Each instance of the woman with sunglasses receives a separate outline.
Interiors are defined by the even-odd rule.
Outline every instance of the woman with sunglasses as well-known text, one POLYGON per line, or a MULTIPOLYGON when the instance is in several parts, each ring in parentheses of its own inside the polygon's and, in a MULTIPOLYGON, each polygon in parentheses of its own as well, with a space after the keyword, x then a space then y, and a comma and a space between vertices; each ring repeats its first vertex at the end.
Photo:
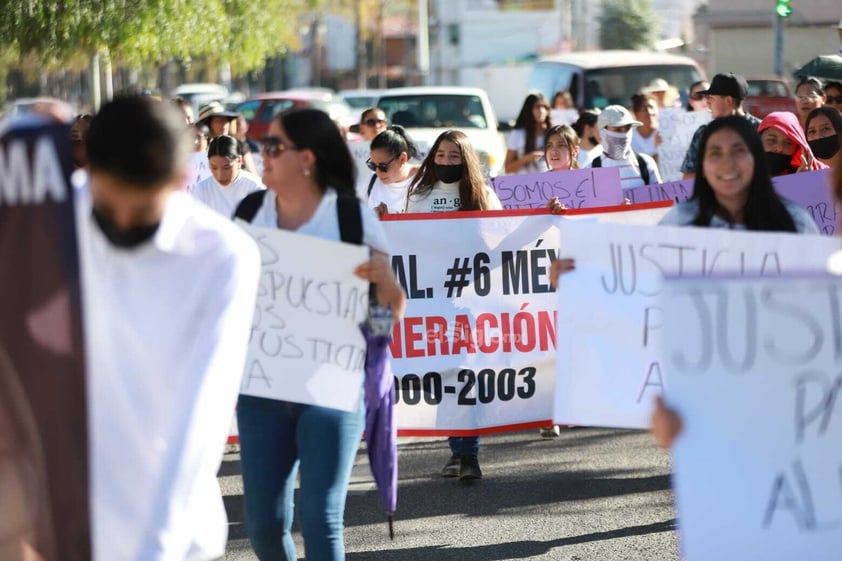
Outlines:
POLYGON ((803 129, 806 130, 806 119, 810 111, 825 104, 826 100, 825 92, 821 81, 813 77, 803 77, 796 86, 795 90, 796 112, 799 121, 803 129))
POLYGON ((393 125, 375 137, 370 146, 370 156, 365 165, 374 172, 368 184, 368 205, 379 214, 404 212, 409 185, 418 170, 419 166, 409 162, 417 157, 417 148, 403 127, 399 125, 393 125))
POLYGON ((707 96, 701 94, 698 92, 706 91, 711 87, 708 81, 695 81, 690 87, 688 91, 688 99, 686 107, 686 111, 704 111, 709 110, 708 100, 707 96))
POLYGON ((192 195, 221 214, 231 217, 240 201, 250 193, 265 188, 259 177, 242 168, 242 157, 239 152, 239 144, 236 138, 230 136, 222 135, 213 139, 208 146, 208 164, 212 175, 198 183, 191 191, 192 195))
POLYGON ((377 107, 372 107, 362 111, 359 127, 360 134, 366 142, 370 142, 380 133, 386 129, 387 123, 385 112, 381 109, 377 107))
MULTIPOLYGON (((253 548, 261 561, 295 561, 297 557, 291 531, 297 474, 301 473, 299 488, 299 513, 307 560, 344 561, 344 508, 352 468, 363 430, 365 410, 360 387, 360 407, 354 412, 241 395, 237 409, 244 487, 246 528, 253 548)), ((262 143, 264 162, 263 178, 268 189, 252 221, 256 226, 286 230, 335 241, 341 240, 337 208, 339 196, 352 197, 360 206, 364 244, 372 248, 372 258, 355 269, 355 274, 374 285, 378 304, 391 307, 395 318, 401 318, 405 304, 405 295, 390 267, 385 233, 377 217, 364 203, 356 200, 354 162, 340 131, 327 114, 317 109, 303 108, 281 113, 273 119, 262 143)))

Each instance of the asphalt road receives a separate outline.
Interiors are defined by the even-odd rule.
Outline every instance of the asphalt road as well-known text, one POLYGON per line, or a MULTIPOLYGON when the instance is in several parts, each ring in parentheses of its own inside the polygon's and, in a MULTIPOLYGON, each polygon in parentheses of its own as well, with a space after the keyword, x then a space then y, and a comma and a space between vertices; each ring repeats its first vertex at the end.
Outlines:
MULTIPOLYGON (((369 471, 363 443, 357 456, 346 509, 346 544, 348 561, 490 561, 505 560, 624 561, 679 560, 669 469, 669 456, 655 446, 645 432, 583 428, 563 429, 560 439, 541 439, 538 430, 483 437, 480 455, 484 478, 471 486, 438 475, 449 454, 445 439, 401 438, 399 446, 399 490, 394 542, 389 540, 386 522, 369 471)), ((229 515, 229 541, 225 560, 255 560, 242 525, 242 487, 239 457, 231 453, 226 456, 219 477, 229 515)), ((299 558, 303 560, 303 544, 296 530, 299 558)))

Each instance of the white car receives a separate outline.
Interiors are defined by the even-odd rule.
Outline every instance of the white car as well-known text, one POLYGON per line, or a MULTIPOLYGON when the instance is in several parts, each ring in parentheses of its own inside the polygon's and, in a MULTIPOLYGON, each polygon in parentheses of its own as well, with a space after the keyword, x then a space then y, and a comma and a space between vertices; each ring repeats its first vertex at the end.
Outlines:
POLYGON ((395 88, 384 91, 376 105, 383 109, 389 122, 403 126, 416 143, 423 158, 441 133, 448 129, 457 129, 465 133, 479 156, 487 176, 495 176, 502 171, 507 149, 503 136, 499 131, 497 119, 486 92, 478 88, 439 86, 395 88))

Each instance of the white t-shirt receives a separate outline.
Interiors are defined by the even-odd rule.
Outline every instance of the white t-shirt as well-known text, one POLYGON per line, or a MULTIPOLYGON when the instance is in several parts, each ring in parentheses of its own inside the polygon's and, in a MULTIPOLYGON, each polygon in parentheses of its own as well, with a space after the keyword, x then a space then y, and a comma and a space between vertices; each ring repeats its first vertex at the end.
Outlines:
POLYGON ((409 186, 415 176, 411 174, 407 179, 401 182, 391 183, 387 184, 382 182, 380 178, 377 177, 368 196, 368 206, 373 209, 377 207, 381 202, 386 204, 388 213, 403 213, 406 206, 406 197, 409 186))
POLYGON ((219 184, 213 176, 208 177, 197 184, 191 192, 192 195, 227 218, 231 218, 238 204, 244 197, 253 192, 265 188, 260 178, 250 172, 241 169, 236 180, 226 186, 219 184))
POLYGON ((653 131, 649 137, 644 137, 638 132, 639 128, 634 128, 633 131, 631 144, 632 150, 640 154, 644 154, 654 156, 657 154, 657 150, 655 142, 657 134, 657 131, 653 131))
POLYGON ((580 149, 577 160, 578 160, 579 168, 583 168, 588 167, 591 161, 596 157, 602 155, 603 151, 603 148, 601 144, 597 144, 595 147, 589 150, 580 149))
MULTIPOLYGON (((461 201, 458 182, 447 184, 438 181, 429 192, 423 196, 410 196, 407 201, 406 212, 411 213, 423 213, 457 211, 461 209, 461 201)), ((488 202, 488 208, 485 210, 502 210, 502 204, 494 191, 486 185, 486 195, 488 202)))
MULTIPOLYGON (((637 158, 633 153, 629 158, 621 160, 615 160, 601 154, 601 167, 620 167, 620 172, 621 188, 623 189, 643 186, 645 185, 641 176, 637 158)), ((662 182, 657 165, 651 156, 641 153, 641 157, 646 164, 649 172, 649 185, 657 184, 662 182)), ((586 167, 592 167, 593 161, 586 167)))
POLYGON ((261 259, 255 242, 233 223, 184 193, 176 192, 168 198, 160 226, 152 239, 133 249, 120 249, 109 243, 91 217, 90 193, 84 186, 76 191, 78 240, 81 273, 87 373, 93 560, 174 559, 196 561, 223 557, 227 538, 227 518, 216 477, 227 438, 245 361, 261 259))
MULTIPOLYGON (((328 240, 341 241, 339 225, 337 214, 337 192, 333 189, 328 187, 311 219, 299 227, 295 232, 328 240)), ((385 232, 376 214, 360 200, 363 234, 363 244, 382 252, 388 254, 389 250, 385 232)), ((256 226, 278 229, 277 219, 276 195, 274 191, 268 190, 262 204, 251 223, 256 226)))
MULTIPOLYGON (((510 133, 507 142, 507 150, 514 150, 517 158, 524 156, 526 145, 526 134, 524 129, 513 129, 510 133)), ((540 158, 537 162, 533 162, 525 165, 515 172, 517 174, 537 173, 546 171, 549 169, 544 158, 540 158)), ((544 142, 543 135, 536 137, 535 144, 535 150, 543 150, 544 142)))

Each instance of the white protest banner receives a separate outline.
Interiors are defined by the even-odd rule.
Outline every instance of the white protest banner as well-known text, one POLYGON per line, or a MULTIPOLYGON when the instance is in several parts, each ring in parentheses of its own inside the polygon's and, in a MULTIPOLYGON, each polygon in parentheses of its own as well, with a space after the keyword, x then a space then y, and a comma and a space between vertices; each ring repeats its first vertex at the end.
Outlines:
POLYGON ((838 277, 804 277, 776 279, 703 279, 667 282, 662 297, 665 331, 665 400, 681 417, 684 426, 673 446, 675 492, 683 557, 688 561, 794 560, 835 561, 842 555, 842 348, 842 280, 838 277))
POLYGON ((368 284, 353 274, 353 268, 369 259, 369 248, 274 229, 260 228, 243 223, 243 227, 256 239, 261 252, 262 268, 246 366, 240 390, 243 394, 354 411, 360 402, 366 346, 359 324, 368 316, 368 284))
POLYGON ((660 143, 657 149, 658 165, 661 177, 664 182, 680 181, 683 175, 680 168, 694 134, 699 126, 708 123, 711 119, 710 111, 693 111, 689 112, 682 108, 664 108, 659 111, 658 117, 659 127, 657 132, 660 139, 660 143))
POLYGON ((401 434, 462 435, 524 428, 524 422, 536 427, 551 418, 555 348, 555 299, 547 277, 550 262, 557 257, 559 217, 540 210, 540 214, 495 212, 489 213, 467 212, 415 215, 408 219, 403 215, 388 215, 383 223, 391 246, 394 270, 407 291, 408 303, 404 319, 396 324, 392 346, 392 370, 396 378, 396 416, 401 434))
POLYGON ((188 167, 188 175, 185 190, 189 192, 193 190, 198 183, 212 175, 210 171, 207 152, 192 152, 189 158, 188 167))
POLYGON ((646 227, 564 220, 560 224, 563 256, 576 258, 576 269, 560 278, 558 326, 559 355, 554 417, 557 423, 625 428, 644 428, 648 426, 653 397, 661 392, 663 372, 661 345, 663 313, 656 299, 661 291, 662 275, 690 276, 695 275, 713 276, 725 274, 779 276, 787 272, 824 270, 828 256, 840 246, 840 242, 826 237, 778 233, 763 233, 692 227, 646 227))
POLYGON ((651 203, 620 205, 609 207, 603 207, 591 209, 566 209, 560 214, 568 219, 579 220, 585 220, 609 223, 647 225, 656 226, 673 205, 672 201, 660 201, 651 203))

